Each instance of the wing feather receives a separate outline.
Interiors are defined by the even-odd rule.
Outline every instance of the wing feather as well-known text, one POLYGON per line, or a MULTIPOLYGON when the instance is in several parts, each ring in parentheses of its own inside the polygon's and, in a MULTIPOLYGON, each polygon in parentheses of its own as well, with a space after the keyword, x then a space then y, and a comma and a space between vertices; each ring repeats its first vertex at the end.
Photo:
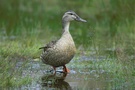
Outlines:
POLYGON ((51 48, 56 44, 57 40, 53 41, 52 41, 47 44, 46 45, 46 46, 38 48, 40 49, 44 49, 44 53, 48 48, 51 48))

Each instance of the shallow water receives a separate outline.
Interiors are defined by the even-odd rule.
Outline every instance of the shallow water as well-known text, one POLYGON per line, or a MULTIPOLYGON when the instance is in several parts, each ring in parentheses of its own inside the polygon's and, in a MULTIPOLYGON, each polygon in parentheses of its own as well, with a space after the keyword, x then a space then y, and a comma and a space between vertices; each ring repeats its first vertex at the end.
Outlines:
MULTIPOLYGON (((9 89, 19 90, 17 89, 26 90, 109 90, 107 89, 116 90, 115 85, 112 85, 112 79, 110 75, 104 70, 102 69, 97 69, 99 70, 94 69, 92 70, 88 67, 79 68, 71 64, 77 63, 75 62, 89 63, 97 61, 104 60, 105 57, 97 57, 99 58, 82 56, 77 60, 73 60, 66 66, 70 69, 70 73, 65 76, 65 74, 60 71, 62 71, 62 67, 57 68, 57 72, 54 76, 53 71, 49 71, 52 69, 50 66, 44 64, 40 61, 35 59, 36 60, 30 60, 25 66, 22 70, 22 77, 29 76, 32 78, 32 82, 28 85, 25 85, 18 88, 19 87, 13 87, 9 89)), ((19 61, 16 67, 17 68, 22 67, 20 66, 24 63, 19 61)), ((123 89, 123 87, 120 88, 123 89)))

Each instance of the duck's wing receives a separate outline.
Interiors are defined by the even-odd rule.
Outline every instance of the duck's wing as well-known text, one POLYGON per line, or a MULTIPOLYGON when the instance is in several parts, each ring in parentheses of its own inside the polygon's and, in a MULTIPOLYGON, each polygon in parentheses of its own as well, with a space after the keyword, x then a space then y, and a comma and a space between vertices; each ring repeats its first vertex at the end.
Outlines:
POLYGON ((40 49, 44 49, 44 53, 48 48, 51 48, 56 44, 57 40, 49 42, 46 46, 38 48, 40 49))

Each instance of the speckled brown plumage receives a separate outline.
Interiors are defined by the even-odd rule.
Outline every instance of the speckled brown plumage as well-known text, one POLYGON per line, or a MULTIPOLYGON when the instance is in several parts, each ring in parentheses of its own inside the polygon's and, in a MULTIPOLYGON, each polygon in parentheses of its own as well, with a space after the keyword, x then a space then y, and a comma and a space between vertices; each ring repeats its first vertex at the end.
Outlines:
POLYGON ((54 67, 64 66, 65 68, 65 64, 69 63, 72 59, 74 56, 76 52, 76 48, 74 42, 70 33, 69 30, 70 21, 75 20, 79 21, 86 22, 86 20, 81 19, 76 13, 72 11, 69 11, 65 13, 62 19, 63 31, 61 38, 59 40, 50 42, 50 43, 45 46, 40 48, 41 49, 43 49, 43 51, 40 57, 43 62, 44 63, 50 65, 54 67))

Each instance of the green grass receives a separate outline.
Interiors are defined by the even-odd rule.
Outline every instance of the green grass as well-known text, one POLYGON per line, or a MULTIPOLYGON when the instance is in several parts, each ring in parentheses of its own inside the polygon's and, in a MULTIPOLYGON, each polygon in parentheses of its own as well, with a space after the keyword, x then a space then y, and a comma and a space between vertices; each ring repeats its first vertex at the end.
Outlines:
POLYGON ((26 85, 30 83, 31 83, 32 79, 31 80, 30 76, 22 76, 22 69, 25 65, 27 62, 28 61, 24 61, 24 64, 21 65, 21 68, 17 68, 16 70, 16 66, 18 61, 17 60, 21 58, 19 57, 8 56, 5 58, 1 58, 1 63, 0 64, 1 68, 0 69, 1 73, 0 76, 2 81, 0 83, 0 87, 2 88, 6 87, 7 88, 15 86, 18 87, 22 85, 26 85))
POLYGON ((80 16, 88 21, 87 23, 76 22, 72 22, 70 29, 72 35, 78 49, 77 54, 77 58, 82 55, 90 56, 90 53, 95 53, 94 55, 98 57, 103 55, 107 56, 113 60, 108 60, 108 59, 97 62, 90 61, 90 62, 76 62, 71 64, 79 69, 83 69, 86 66, 91 69, 89 71, 94 69, 98 71, 98 70, 102 69, 109 74, 112 79, 112 84, 113 82, 114 87, 120 88, 122 82, 129 82, 133 84, 133 79, 135 75, 134 69, 135 69, 134 63, 135 39, 135 20, 134 15, 135 17, 134 8, 135 10, 134 0, 99 0, 98 2, 93 0, 85 0, 85 2, 81 0, 75 1, 70 0, 63 2, 60 0, 54 1, 46 0, 48 1, 41 0, 39 1, 35 0, 31 1, 19 0, 12 0, 10 1, 6 0, 2 0, 0 6, 0 47, 0 73, 1 71, 0 78, 1 78, 0 83, 0 87, 4 87, 19 86, 30 83, 33 79, 28 76, 22 78, 18 76, 21 74, 21 69, 15 72, 16 64, 19 60, 24 60, 24 67, 27 60, 32 59, 39 58, 41 52, 38 48, 44 45, 49 42, 49 41, 60 37, 61 33, 61 18, 64 12, 68 10, 74 10, 80 16), (11 73, 9 72, 14 71, 11 73))

